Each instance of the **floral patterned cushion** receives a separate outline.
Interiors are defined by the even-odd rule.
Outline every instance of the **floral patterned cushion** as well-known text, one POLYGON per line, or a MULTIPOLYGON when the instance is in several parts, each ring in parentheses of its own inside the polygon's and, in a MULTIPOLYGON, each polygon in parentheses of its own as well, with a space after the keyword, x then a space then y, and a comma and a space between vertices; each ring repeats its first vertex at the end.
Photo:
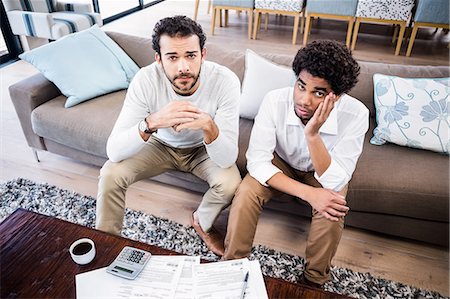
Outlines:
POLYGON ((425 149, 449 154, 450 146, 450 78, 404 78, 379 74, 374 74, 374 81, 375 103, 377 122, 377 126, 374 131, 374 135, 370 141, 373 145, 380 145, 389 142, 404 146, 425 149))
POLYGON ((255 0, 255 8, 258 9, 266 9, 282 11, 291 11, 298 12, 302 11, 304 5, 304 1, 302 0, 255 0))
POLYGON ((397 20, 406 21, 410 17, 412 9, 414 5, 414 0, 359 0, 356 15, 358 17, 363 17, 379 19, 392 20, 397 20))

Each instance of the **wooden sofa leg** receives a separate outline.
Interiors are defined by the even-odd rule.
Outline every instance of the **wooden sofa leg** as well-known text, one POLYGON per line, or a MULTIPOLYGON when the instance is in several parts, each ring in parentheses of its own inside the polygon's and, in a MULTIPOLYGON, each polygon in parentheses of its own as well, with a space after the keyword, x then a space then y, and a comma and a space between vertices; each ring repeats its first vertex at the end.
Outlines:
POLYGON ((33 154, 36 161, 37 162, 39 163, 40 162, 37 151, 36 149, 32 148, 33 154))

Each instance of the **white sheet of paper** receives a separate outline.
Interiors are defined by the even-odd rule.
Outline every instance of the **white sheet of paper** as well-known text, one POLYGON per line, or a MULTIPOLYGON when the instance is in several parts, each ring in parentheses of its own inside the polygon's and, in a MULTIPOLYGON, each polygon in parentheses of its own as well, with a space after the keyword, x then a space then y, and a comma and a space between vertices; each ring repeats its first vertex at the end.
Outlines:
POLYGON ((249 271, 249 277, 247 287, 245 291, 245 298, 268 298, 263 278, 258 261, 249 261, 247 258, 243 259, 220 262, 212 263, 207 263, 194 266, 194 273, 196 281, 196 298, 240 298, 243 286, 243 282, 246 272, 249 271))
POLYGON ((77 298, 115 298, 120 297, 124 298, 135 297, 146 297, 167 299, 168 298, 173 298, 183 269, 184 259, 180 258, 174 258, 171 256, 157 256, 153 255, 140 275, 134 280, 129 280, 115 276, 106 272, 106 268, 103 268, 88 272, 76 275, 76 290, 77 298))
POLYGON ((253 260, 249 262, 250 269, 248 284, 247 288, 245 292, 245 299, 251 299, 249 298, 258 299, 268 299, 267 291, 266 288, 259 261, 253 260))
POLYGON ((194 287, 195 283, 193 272, 194 265, 200 264, 200 256, 180 256, 184 259, 184 263, 181 275, 176 289, 174 299, 189 299, 195 297, 195 291, 194 287))

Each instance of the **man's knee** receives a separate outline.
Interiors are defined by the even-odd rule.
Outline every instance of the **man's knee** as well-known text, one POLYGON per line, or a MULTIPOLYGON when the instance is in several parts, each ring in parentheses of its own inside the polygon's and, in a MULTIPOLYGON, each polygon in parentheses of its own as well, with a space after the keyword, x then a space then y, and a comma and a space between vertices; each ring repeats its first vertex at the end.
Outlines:
POLYGON ((118 188, 125 189, 128 187, 129 183, 129 172, 127 168, 123 166, 120 162, 118 163, 114 163, 108 160, 101 169, 99 179, 99 189, 106 191, 112 189, 118 188))
POLYGON ((220 174, 215 177, 211 186, 211 187, 217 195, 226 200, 231 201, 235 193, 241 182, 240 174, 236 167, 231 167, 235 169, 228 169, 224 174, 220 175, 220 174))

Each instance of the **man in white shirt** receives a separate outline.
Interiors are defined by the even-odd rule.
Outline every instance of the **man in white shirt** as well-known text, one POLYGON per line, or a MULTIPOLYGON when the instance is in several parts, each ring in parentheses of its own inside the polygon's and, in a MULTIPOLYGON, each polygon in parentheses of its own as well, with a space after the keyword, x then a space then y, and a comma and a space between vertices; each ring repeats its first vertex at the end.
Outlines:
POLYGON ((214 222, 222 210, 229 205, 241 180, 240 174, 235 163, 238 153, 238 102, 240 94, 240 81, 234 73, 225 67, 205 60, 206 52, 204 45, 206 38, 200 25, 185 16, 177 16, 160 20, 155 26, 152 38, 156 62, 141 69, 135 76, 129 87, 124 104, 107 143, 107 152, 109 159, 100 171, 96 217, 96 228, 119 235, 122 227, 125 204, 125 194, 128 187, 136 181, 155 176, 170 170, 189 172, 206 181, 211 187, 204 195, 199 207, 192 215, 192 224, 197 232, 211 250, 218 255, 223 255, 223 238, 213 227, 214 222))
POLYGON ((265 96, 255 120, 246 157, 248 173, 237 190, 233 200, 228 222, 224 259, 242 258, 250 254, 259 216, 265 204, 275 195, 286 193, 309 203, 312 207, 312 220, 306 248, 306 268, 301 278, 302 282, 319 287, 328 280, 331 261, 336 251, 344 225, 344 217, 348 211, 345 198, 348 184, 355 169, 357 161, 362 151, 364 136, 368 129, 368 109, 358 100, 346 94, 356 84, 359 73, 359 66, 345 46, 333 41, 314 41, 298 51, 293 63, 293 69, 297 78, 294 86, 271 91, 265 96))

